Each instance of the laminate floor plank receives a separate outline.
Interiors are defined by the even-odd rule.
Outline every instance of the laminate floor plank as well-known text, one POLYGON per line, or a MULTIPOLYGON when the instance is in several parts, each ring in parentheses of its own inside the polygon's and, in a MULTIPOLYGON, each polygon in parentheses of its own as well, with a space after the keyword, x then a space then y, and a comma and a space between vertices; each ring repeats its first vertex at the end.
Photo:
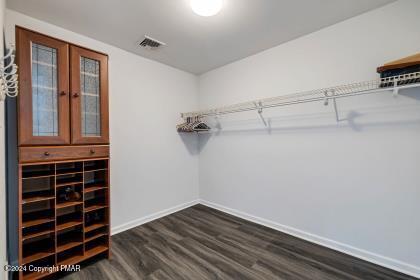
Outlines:
POLYGON ((188 224, 183 224, 188 231, 189 228, 188 234, 188 238, 189 238, 229 258, 234 259, 238 263, 246 267, 251 267, 255 263, 257 259, 253 257, 236 247, 224 242, 223 241, 206 234, 205 232, 197 231, 193 228, 187 225, 188 224))
POLYGON ((336 280, 414 280, 414 278, 309 242, 202 205, 196 205, 186 209, 112 236, 110 260, 104 259, 85 265, 80 272, 64 275, 61 279, 70 280, 132 280, 136 279, 157 280, 208 280, 239 280, 336 280))
POLYGON ((147 276, 146 280, 172 280, 172 278, 163 271, 159 269, 148 276, 147 276))
POLYGON ((259 277, 258 278, 258 274, 236 262, 236 260, 231 259, 216 251, 192 239, 188 238, 182 241, 182 245, 202 258, 205 259, 231 278, 234 279, 241 279, 245 280, 250 279, 263 279, 259 277))
POLYGON ((228 279, 226 280, 234 279, 227 275, 221 270, 207 259, 206 258, 202 258, 198 255, 190 250, 182 244, 171 242, 170 244, 172 247, 174 251, 181 255, 186 259, 187 259, 193 264, 201 268, 206 276, 206 279, 228 279))

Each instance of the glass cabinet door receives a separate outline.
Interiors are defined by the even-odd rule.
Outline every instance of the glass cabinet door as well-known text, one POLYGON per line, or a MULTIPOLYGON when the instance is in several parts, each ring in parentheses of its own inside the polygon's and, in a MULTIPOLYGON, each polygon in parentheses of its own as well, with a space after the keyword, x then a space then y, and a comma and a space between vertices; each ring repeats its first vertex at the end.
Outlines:
POLYGON ((70 144, 69 109, 69 104, 68 91, 69 87, 68 76, 68 44, 24 29, 17 28, 17 54, 19 69, 20 86, 19 103, 19 145, 39 145, 70 144))
POLYGON ((72 95, 71 100, 72 130, 72 143, 77 144, 105 144, 109 143, 108 120, 108 83, 107 78, 108 64, 107 66, 108 59, 106 55, 101 54, 79 47, 71 46, 71 91, 72 95))

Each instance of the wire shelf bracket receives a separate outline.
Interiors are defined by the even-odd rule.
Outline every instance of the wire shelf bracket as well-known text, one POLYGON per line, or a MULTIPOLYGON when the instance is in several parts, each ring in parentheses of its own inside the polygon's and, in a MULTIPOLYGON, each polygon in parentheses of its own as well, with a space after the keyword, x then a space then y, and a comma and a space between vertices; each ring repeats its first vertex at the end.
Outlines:
POLYGON ((263 110, 262 103, 260 102, 257 104, 255 101, 254 103, 256 108, 259 116, 261 120, 266 127, 268 126, 266 121, 263 115, 263 110))

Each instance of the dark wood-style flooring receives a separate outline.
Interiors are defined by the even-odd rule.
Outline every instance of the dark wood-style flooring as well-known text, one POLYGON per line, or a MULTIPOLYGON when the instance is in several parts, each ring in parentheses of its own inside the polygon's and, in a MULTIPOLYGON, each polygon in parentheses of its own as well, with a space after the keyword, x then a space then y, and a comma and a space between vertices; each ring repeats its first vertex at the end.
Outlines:
POLYGON ((347 255, 302 240, 201 205, 196 205, 189 208, 116 235, 112 236, 112 256, 110 260, 104 259, 86 266, 79 272, 67 275, 63 279, 69 280, 90 279, 144 279, 148 280, 185 279, 197 280, 204 279, 318 279, 326 280, 331 279, 416 279, 399 273, 347 255))

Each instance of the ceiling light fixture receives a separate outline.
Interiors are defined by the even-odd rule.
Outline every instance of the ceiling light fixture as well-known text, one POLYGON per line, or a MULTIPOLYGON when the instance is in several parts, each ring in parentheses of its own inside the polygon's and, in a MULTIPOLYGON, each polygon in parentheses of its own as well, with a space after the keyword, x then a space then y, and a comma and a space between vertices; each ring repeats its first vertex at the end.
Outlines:
POLYGON ((201 16, 210 17, 208 16, 213 16, 220 12, 221 9, 223 4, 223 0, 190 0, 190 4, 193 11, 197 14, 201 16))

